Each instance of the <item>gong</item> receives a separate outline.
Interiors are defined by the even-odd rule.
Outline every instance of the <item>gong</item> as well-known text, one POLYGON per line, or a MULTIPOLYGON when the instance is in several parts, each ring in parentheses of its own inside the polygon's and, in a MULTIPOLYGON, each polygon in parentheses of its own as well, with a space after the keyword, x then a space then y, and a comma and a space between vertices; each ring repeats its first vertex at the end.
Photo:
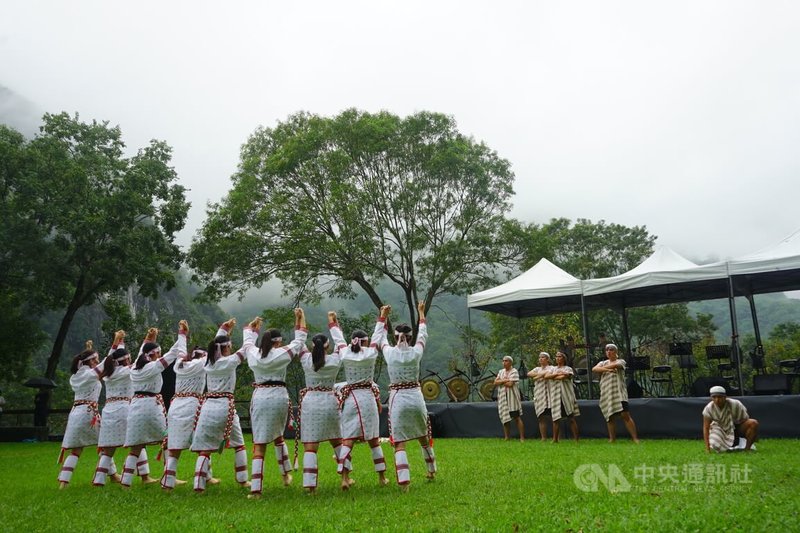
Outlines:
POLYGON ((430 401, 437 399, 439 397, 441 390, 439 383, 433 379, 426 379, 421 382, 421 389, 423 396, 425 400, 430 401))
POLYGON ((459 377, 455 377, 448 381, 447 385, 450 392, 453 398, 457 401, 462 401, 466 400, 469 394, 469 385, 467 381, 459 377))
POLYGON ((494 385, 493 380, 488 379, 490 380, 486 380, 480 385, 479 390, 481 396, 484 401, 492 401, 492 394, 494 389, 494 385))

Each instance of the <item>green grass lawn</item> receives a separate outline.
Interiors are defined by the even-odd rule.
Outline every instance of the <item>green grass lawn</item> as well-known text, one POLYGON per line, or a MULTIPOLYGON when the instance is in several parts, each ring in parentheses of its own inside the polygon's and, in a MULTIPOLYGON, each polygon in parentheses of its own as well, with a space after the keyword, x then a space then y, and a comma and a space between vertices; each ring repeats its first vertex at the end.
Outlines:
MULTIPOLYGON (((624 440, 612 445, 603 440, 565 441, 557 445, 535 441, 522 442, 491 439, 437 439, 435 446, 440 470, 435 482, 424 480, 424 465, 416 442, 408 447, 413 479, 409 493, 403 495, 394 482, 393 462, 388 445, 384 445, 392 485, 378 488, 367 446, 358 444, 353 454, 356 484, 348 493, 340 492, 329 446, 320 450, 320 492, 313 498, 302 493, 300 472, 291 487, 283 488, 269 448, 264 497, 259 501, 246 500, 246 491, 233 483, 232 451, 213 456, 215 475, 224 481, 200 496, 188 486, 178 487, 172 494, 163 494, 158 485, 142 486, 138 480, 128 492, 115 483, 100 489, 90 486, 96 457, 86 449, 68 489, 57 490, 57 443, 0 444, 0 531, 127 531, 384 530, 425 530, 448 531, 478 530, 619 531, 787 531, 800 529, 800 440, 766 440, 758 444, 758 452, 707 456, 700 441, 652 440, 638 446, 624 440), (585 492, 576 485, 596 490, 585 492)), ((179 467, 179 478, 190 480, 195 454, 185 454, 179 467)), ((157 449, 150 447, 152 475, 159 475, 163 467, 154 461, 157 449)), ((121 470, 122 455, 116 459, 121 470)))

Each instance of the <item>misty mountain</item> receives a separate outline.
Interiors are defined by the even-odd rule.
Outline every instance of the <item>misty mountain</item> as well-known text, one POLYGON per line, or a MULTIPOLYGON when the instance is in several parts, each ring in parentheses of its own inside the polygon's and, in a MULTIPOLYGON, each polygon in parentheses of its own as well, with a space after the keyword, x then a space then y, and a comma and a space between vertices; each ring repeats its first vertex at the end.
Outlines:
POLYGON ((37 133, 43 112, 37 108, 34 104, 0 83, 0 124, 6 125, 15 129, 27 137, 32 137, 37 133))

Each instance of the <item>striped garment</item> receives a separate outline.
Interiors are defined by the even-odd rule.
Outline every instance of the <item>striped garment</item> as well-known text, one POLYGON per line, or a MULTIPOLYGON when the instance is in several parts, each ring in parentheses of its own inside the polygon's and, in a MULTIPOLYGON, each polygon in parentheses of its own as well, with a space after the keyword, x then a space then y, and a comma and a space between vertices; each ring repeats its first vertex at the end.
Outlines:
POLYGON ((504 425, 512 420, 510 413, 513 411, 518 411, 520 416, 522 415, 522 405, 518 386, 519 376, 517 369, 512 367, 510 370, 501 369, 498 373, 497 378, 502 380, 509 379, 514 382, 510 388, 503 385, 498 385, 498 410, 500 419, 504 425))
POLYGON ((735 426, 750 418, 745 407, 739 400, 727 398, 722 408, 717 407, 712 400, 707 404, 702 413, 703 417, 711 420, 709 436, 710 449, 718 452, 729 451, 734 447, 735 442, 735 426))
POLYGON ((552 380, 553 386, 550 399, 551 401, 550 405, 553 421, 556 421, 562 418, 562 409, 566 416, 580 416, 580 413, 575 394, 573 380, 574 372, 572 368, 566 365, 559 367, 553 367, 553 374, 565 374, 570 377, 560 380, 552 380))
MULTIPOLYGON (((600 393, 599 406, 606 421, 610 421, 611 417, 615 414, 623 410, 622 402, 628 402, 628 396, 625 381, 625 372, 626 364, 623 359, 616 359, 614 362, 622 364, 615 372, 605 372, 600 374, 600 393)), ((607 366, 613 362, 607 359, 599 363, 600 366, 607 366)))
MULTIPOLYGON (((555 384, 552 380, 546 379, 534 379, 534 406, 537 417, 542 416, 547 409, 551 407, 551 402, 552 392, 555 384)), ((530 373, 537 377, 549 374, 555 367, 548 365, 544 367, 540 366, 535 367, 530 373)))

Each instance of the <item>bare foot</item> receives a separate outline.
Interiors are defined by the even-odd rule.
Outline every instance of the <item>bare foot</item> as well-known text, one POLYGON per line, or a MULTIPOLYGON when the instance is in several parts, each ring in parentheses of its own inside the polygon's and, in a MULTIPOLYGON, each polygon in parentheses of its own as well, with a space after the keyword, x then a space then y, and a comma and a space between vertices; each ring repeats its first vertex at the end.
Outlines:
POLYGON ((407 483, 400 486, 401 492, 405 493, 409 493, 410 483, 407 483))
POLYGON ((284 486, 288 486, 292 484, 293 478, 291 474, 288 473, 283 475, 283 482, 284 486))
POLYGON ((188 483, 186 482, 188 481, 177 479, 175 481, 176 486, 184 485, 188 483))
POLYGON ((240 486, 244 488, 251 488, 251 483, 250 481, 247 481, 239 483, 240 486))
POLYGON ((146 476, 142 476, 142 480, 143 484, 147 485, 148 484, 158 483, 160 481, 148 475, 146 476))
POLYGON ((206 483, 209 485, 216 485, 220 484, 220 479, 218 478, 211 477, 207 479, 206 483))
POLYGON ((633 439, 633 442, 636 444, 640 444, 640 440, 638 438, 634 438, 636 439, 633 439))
POLYGON ((121 483, 121 476, 118 474, 114 474, 110 476, 109 477, 110 481, 116 483, 121 483))
POLYGON ((67 482, 62 481, 60 482, 59 483, 59 489, 61 490, 65 488, 68 484, 67 482))
POLYGON ((353 486, 356 482, 357 481, 353 478, 349 478, 348 477, 347 482, 349 486, 353 486))
POLYGON ((379 486, 387 486, 389 482, 386 478, 385 476, 379 478, 379 486))
POLYGON ((434 481, 435 479, 435 473, 433 472, 429 472, 426 474, 426 478, 430 481, 434 481))
POLYGON ((341 486, 341 490, 344 491, 348 491, 350 488, 350 484, 347 479, 342 479, 341 486))
POLYGON ((261 493, 251 493, 247 495, 247 497, 248 499, 255 500, 261 499, 261 493))

